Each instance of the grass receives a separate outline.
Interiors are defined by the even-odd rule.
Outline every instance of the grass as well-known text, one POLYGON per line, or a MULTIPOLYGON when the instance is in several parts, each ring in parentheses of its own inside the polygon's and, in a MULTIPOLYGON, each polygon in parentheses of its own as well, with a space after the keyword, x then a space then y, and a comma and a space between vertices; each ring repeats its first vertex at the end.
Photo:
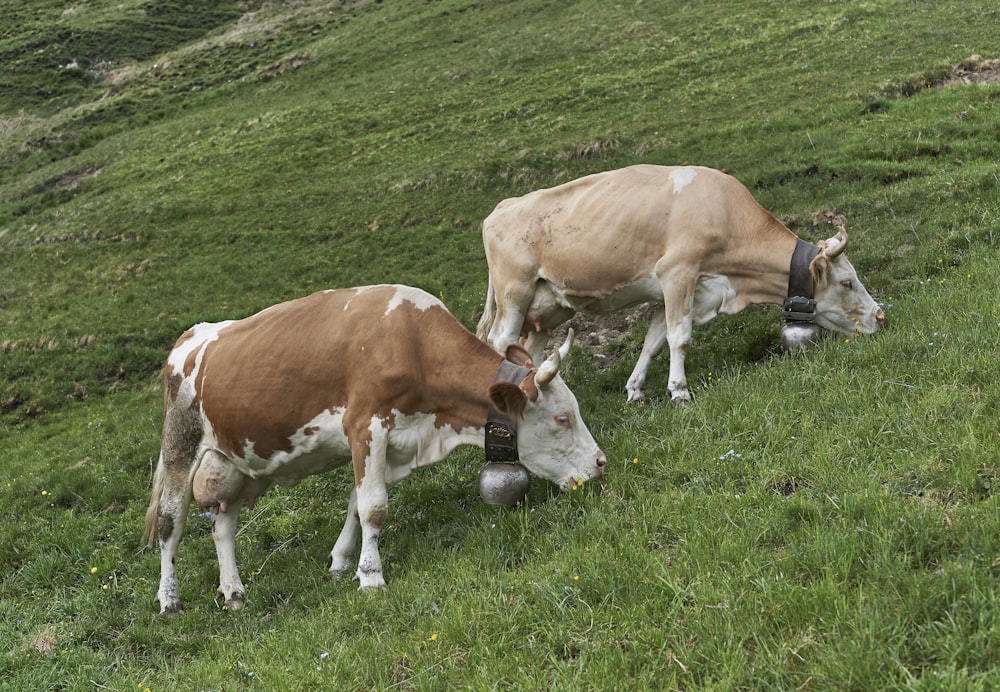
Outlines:
MULTIPOLYGON (((998 43, 1000 12, 992 3, 572 3, 238 2, 195 5, 94 2, 72 7, 41 0, 30 11, 0 8, 0 52, 7 66, 0 98, 0 483, 0 686, 13 689, 646 688, 991 689, 997 685, 998 601, 998 309, 997 86, 937 87, 951 66, 998 43), (471 327, 483 303, 486 277, 478 225, 500 199, 582 175, 637 162, 705 164, 729 170, 800 235, 815 240, 827 231, 810 223, 814 211, 842 209, 852 230, 849 255, 875 299, 890 305, 888 327, 874 338, 828 340, 806 355, 780 355, 777 310, 755 310, 699 328, 687 361, 695 406, 625 406, 622 388, 642 342, 637 332, 595 354, 576 350, 565 373, 610 461, 607 475, 566 496, 536 479, 526 507, 509 511, 481 504, 474 484, 482 453, 466 449, 394 487, 382 551, 389 587, 373 595, 325 578, 327 555, 345 514, 349 478, 336 473, 272 492, 244 520, 236 554, 250 589, 246 608, 231 614, 212 604, 218 570, 206 520, 191 516, 178 562, 185 613, 168 621, 157 616, 158 554, 138 548, 162 411, 158 372, 173 340, 192 323, 238 317, 318 288, 397 280, 431 290, 471 327)), ((651 371, 649 392, 665 391, 666 362, 651 371)))

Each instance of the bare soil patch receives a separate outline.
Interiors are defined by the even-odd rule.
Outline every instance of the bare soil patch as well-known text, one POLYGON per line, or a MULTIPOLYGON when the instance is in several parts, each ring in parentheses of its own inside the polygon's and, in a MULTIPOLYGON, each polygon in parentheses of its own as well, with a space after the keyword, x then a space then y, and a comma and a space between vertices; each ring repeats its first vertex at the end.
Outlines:
POLYGON ((940 86, 945 87, 975 84, 1000 84, 1000 59, 985 59, 977 53, 962 61, 952 68, 950 76, 941 81, 940 86))

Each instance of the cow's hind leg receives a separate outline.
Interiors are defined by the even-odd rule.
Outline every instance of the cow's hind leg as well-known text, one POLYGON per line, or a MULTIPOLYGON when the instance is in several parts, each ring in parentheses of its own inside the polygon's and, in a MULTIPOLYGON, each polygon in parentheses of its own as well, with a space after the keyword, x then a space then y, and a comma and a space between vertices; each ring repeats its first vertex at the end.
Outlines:
POLYGON ((331 577, 336 577, 352 569, 357 546, 357 537, 360 530, 360 524, 357 505, 357 489, 353 488, 350 495, 345 523, 330 554, 331 560, 331 565, 329 570, 331 577))
POLYGON ((165 415, 161 452, 155 475, 151 501, 146 518, 145 538, 148 545, 158 539, 160 550, 161 576, 157 596, 162 614, 169 615, 180 611, 182 607, 176 571, 176 557, 192 496, 191 482, 199 460, 198 453, 202 430, 200 416, 195 412, 169 402, 165 415))
POLYGON ((155 501, 157 506, 153 520, 156 526, 155 533, 160 547, 160 579, 157 597, 162 615, 171 615, 180 611, 182 607, 176 570, 176 557, 185 525, 187 512, 190 505, 190 497, 187 474, 178 468, 165 469, 162 451, 157 475, 161 477, 154 481, 154 494, 159 494, 155 501))
POLYGON ((511 344, 517 343, 523 329, 529 327, 525 322, 529 306, 534 298, 535 288, 534 284, 527 283, 508 286, 502 283, 495 285, 496 313, 492 325, 488 332, 488 342, 493 348, 502 353, 511 344))

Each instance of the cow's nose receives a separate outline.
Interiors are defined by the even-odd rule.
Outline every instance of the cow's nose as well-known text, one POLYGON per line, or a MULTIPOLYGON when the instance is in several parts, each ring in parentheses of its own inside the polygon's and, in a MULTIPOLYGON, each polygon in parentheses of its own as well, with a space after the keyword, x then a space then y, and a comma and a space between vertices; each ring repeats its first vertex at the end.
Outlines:
POLYGON ((876 311, 875 319, 879 326, 882 326, 885 322, 886 316, 884 310, 880 308, 876 311))
POLYGON ((607 461, 606 456, 603 452, 599 452, 596 460, 596 464, 598 473, 602 473, 604 471, 607 461))

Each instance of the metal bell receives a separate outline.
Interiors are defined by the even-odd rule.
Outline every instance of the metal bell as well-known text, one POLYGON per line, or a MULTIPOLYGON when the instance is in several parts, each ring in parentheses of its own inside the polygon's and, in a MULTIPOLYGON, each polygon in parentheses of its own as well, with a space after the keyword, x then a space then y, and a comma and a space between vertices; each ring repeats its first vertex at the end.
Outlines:
POLYGON ((781 341, 782 349, 787 352, 792 351, 803 351, 817 344, 821 336, 823 328, 816 324, 812 323, 797 323, 793 322, 784 325, 781 330, 781 341))
POLYGON ((514 506, 523 501, 530 487, 530 477, 526 468, 520 464, 512 463, 499 463, 491 462, 485 464, 479 472, 478 485, 481 497, 486 504, 514 506))

